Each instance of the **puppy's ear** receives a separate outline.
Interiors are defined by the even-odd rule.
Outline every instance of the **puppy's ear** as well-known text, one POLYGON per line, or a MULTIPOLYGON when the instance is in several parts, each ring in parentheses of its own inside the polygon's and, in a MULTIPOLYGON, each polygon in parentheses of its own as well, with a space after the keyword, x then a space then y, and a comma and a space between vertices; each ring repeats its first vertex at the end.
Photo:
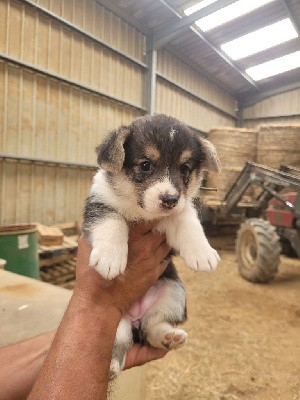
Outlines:
POLYGON ((201 138, 200 141, 202 149, 204 156, 204 160, 202 164, 202 169, 218 172, 222 171, 221 170, 221 164, 217 154, 217 152, 214 145, 209 141, 201 138))
POLYGON ((97 161, 100 167, 109 172, 115 173, 119 172, 122 168, 124 162, 125 156, 124 143, 130 132, 129 128, 125 126, 122 126, 116 130, 111 132, 107 137, 103 143, 96 148, 97 156, 98 154, 97 161))

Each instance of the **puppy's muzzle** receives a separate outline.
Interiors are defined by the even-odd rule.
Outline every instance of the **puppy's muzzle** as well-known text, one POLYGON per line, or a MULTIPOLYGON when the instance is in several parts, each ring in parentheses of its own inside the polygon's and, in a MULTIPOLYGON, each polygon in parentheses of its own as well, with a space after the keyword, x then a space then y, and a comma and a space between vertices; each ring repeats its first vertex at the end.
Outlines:
POLYGON ((179 197, 177 195, 173 195, 165 194, 166 195, 161 195, 160 198, 162 202, 162 207, 166 209, 171 209, 175 207, 178 203, 178 201, 179 197))

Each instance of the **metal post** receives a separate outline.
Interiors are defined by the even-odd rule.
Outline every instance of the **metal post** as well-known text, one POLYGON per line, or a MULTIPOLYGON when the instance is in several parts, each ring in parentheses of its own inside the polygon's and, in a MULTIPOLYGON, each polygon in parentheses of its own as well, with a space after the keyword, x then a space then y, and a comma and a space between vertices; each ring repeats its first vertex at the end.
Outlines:
POLYGON ((147 37, 146 42, 146 52, 147 64, 148 68, 146 73, 145 92, 145 103, 148 115, 152 115, 155 113, 156 95, 156 80, 157 58, 157 51, 153 47, 153 40, 152 35, 151 37, 147 37))
POLYGON ((240 103, 236 102, 236 118, 237 116, 236 125, 238 127, 243 127, 244 123, 243 112, 243 108, 240 103))

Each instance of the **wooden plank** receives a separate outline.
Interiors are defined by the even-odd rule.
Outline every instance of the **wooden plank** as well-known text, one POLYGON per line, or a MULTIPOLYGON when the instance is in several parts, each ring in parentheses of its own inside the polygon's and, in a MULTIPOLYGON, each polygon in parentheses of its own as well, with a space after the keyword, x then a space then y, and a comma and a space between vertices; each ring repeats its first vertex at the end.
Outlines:
POLYGON ((46 226, 41 224, 37 224, 37 229, 39 236, 39 243, 44 246, 62 245, 64 236, 62 231, 58 228, 54 226, 46 226))
POLYGON ((40 257, 39 264, 40 267, 51 266, 58 263, 69 260, 73 258, 74 258, 74 254, 62 254, 48 258, 42 259, 40 257))
POLYGON ((43 281, 53 284, 57 285, 61 285, 71 281, 75 282, 76 274, 76 257, 73 255, 71 259, 69 260, 62 261, 56 264, 47 266, 47 265, 43 266, 40 271, 40 276, 43 281))

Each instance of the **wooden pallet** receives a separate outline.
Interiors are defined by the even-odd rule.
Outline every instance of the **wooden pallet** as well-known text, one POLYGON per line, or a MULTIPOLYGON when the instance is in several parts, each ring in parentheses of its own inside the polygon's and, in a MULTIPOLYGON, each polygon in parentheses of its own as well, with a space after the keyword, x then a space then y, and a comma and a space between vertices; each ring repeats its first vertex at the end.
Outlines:
POLYGON ((40 269, 40 277, 42 281, 52 284, 71 289, 74 288, 76 275, 76 261, 78 260, 74 257, 70 259, 53 265, 43 266, 40 269))
POLYGON ((39 251, 38 249, 39 257, 39 265, 40 267, 53 265, 58 263, 72 259, 77 254, 77 250, 78 244, 75 237, 71 238, 64 236, 63 240, 63 244, 60 246, 47 246, 39 245, 39 251))
POLYGON ((60 287, 71 290, 74 290, 76 282, 75 280, 71 280, 71 281, 66 282, 59 285, 60 287))
POLYGON ((77 222, 66 222, 66 223, 54 225, 54 226, 48 228, 54 228, 53 231, 57 230, 63 234, 63 238, 62 243, 58 244, 46 245, 40 243, 38 251, 39 255, 40 278, 44 281, 68 289, 74 289, 75 283, 76 267, 78 240, 78 235, 81 233, 77 222))

